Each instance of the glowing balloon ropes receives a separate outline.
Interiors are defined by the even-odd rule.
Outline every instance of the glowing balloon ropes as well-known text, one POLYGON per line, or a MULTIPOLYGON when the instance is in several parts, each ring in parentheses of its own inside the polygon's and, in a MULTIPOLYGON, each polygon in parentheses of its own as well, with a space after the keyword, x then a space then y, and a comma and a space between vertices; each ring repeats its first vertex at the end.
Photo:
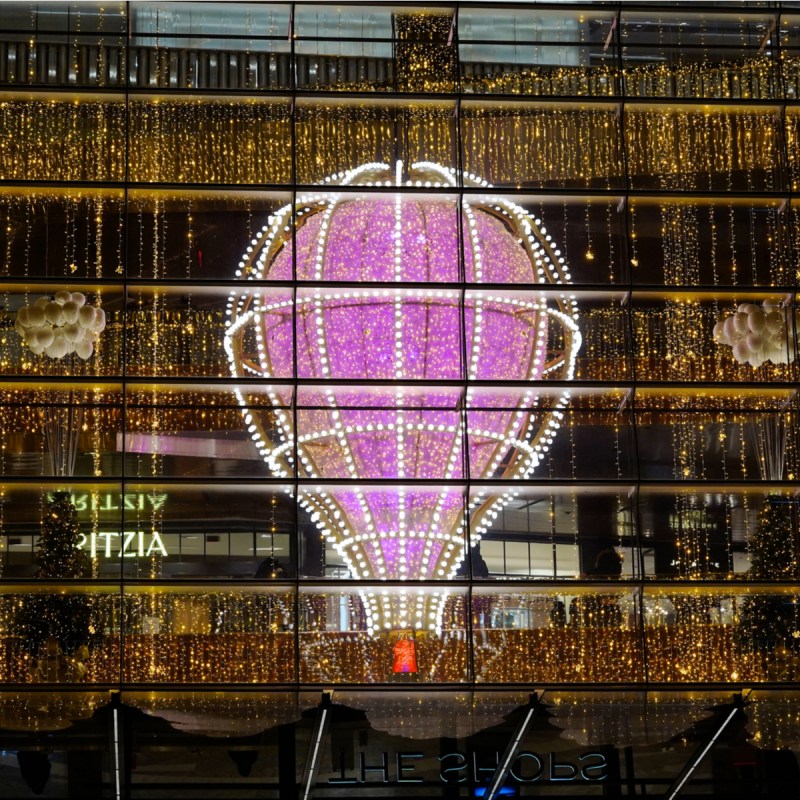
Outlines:
MULTIPOLYGON (((254 395, 242 382, 237 392, 247 427, 265 461, 277 477, 318 479, 318 487, 302 482, 297 499, 347 566, 352 577, 368 582, 385 580, 444 581, 453 577, 465 556, 463 480, 519 480, 531 476, 555 437, 569 396, 562 386, 555 399, 540 404, 541 381, 570 382, 581 341, 575 297, 569 293, 570 275, 565 259, 542 224, 516 203, 488 192, 458 197, 456 171, 430 162, 414 163, 406 173, 400 161, 394 166, 374 162, 325 179, 331 191, 301 196, 275 213, 247 248, 236 273, 243 285, 230 296, 225 346, 234 377, 270 380, 268 410, 254 407, 254 395), (391 192, 392 187, 415 187, 411 192, 391 192)), ((401 590, 365 589, 362 593, 370 632, 399 629, 438 630, 447 590, 409 587, 401 590)), ((471 544, 476 543, 516 492, 482 486, 470 495, 471 544)), ((479 177, 464 174, 463 185, 490 190, 479 177)))

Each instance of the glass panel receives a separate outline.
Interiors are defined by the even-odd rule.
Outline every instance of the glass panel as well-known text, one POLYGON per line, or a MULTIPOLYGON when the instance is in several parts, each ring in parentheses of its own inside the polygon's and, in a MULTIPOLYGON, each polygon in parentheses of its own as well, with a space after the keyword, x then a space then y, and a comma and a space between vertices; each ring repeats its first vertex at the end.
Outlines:
POLYGON ((605 395, 594 394, 591 390, 558 391, 554 390, 540 391, 536 398, 531 390, 510 389, 504 390, 473 390, 468 413, 469 457, 471 478, 516 478, 585 479, 614 477, 623 480, 632 476, 632 446, 629 413, 623 409, 627 402, 625 391, 610 391, 605 395))
POLYGON ((455 168, 457 162, 455 142, 455 123, 454 108, 451 104, 418 101, 412 105, 396 102, 355 102, 351 100, 319 101, 300 100, 297 105, 295 124, 297 155, 297 181, 301 184, 323 184, 329 176, 375 162, 387 163, 393 171, 397 159, 409 166, 419 161, 436 163, 446 168, 455 168))
POLYGON ((469 670, 466 637, 466 595, 459 588, 435 589, 428 587, 389 587, 365 585, 357 591, 350 589, 307 589, 300 594, 300 681, 307 683, 459 683, 467 679, 469 670), (424 620, 425 624, 418 626, 416 619, 424 620))
POLYGON ((232 733, 238 735, 257 735, 278 727, 300 722, 300 718, 312 705, 310 696, 293 692, 277 693, 251 692, 244 693, 222 692, 125 692, 124 699, 126 704, 169 722, 177 732, 210 737, 229 737, 232 733))
POLYGON ((463 479, 463 461, 461 413, 454 409, 442 408, 435 393, 430 396, 407 390, 400 399, 395 392, 376 390, 367 397, 339 389, 325 393, 303 393, 296 415, 299 454, 301 463, 310 477, 318 476, 331 480, 354 478, 365 480, 404 478, 419 480, 463 479))
POLYGON ((56 579, 115 577, 119 575, 118 549, 110 547, 110 542, 118 542, 123 510, 125 504, 119 485, 107 482, 88 484, 65 475, 61 479, 43 481, 35 479, 0 486, 0 570, 2 577, 12 580, 33 578, 56 579), (105 556, 106 540, 109 540, 109 555, 105 556))
MULTIPOLYGON (((261 797, 277 800, 288 784, 294 785, 303 775, 295 773, 294 759, 287 759, 287 754, 295 753, 295 737, 305 731, 303 718, 314 713, 313 706, 319 695, 299 695, 295 692, 235 692, 193 691, 175 692, 161 690, 153 692, 124 692, 123 705, 132 709, 128 734, 137 754, 137 769, 131 773, 131 792, 138 794, 151 792, 154 781, 187 798, 201 798, 214 783, 221 788, 214 790, 220 797, 232 798, 256 791, 261 797)), ((302 757, 298 753, 298 773, 302 772, 302 757)))
POLYGON ((472 618, 474 633, 475 681, 481 683, 590 682, 639 682, 644 680, 644 672, 638 603, 632 590, 608 587, 603 589, 575 588, 567 592, 550 590, 522 590, 515 587, 513 592, 504 592, 482 587, 472 590, 472 618))
MULTIPOLYGON (((125 36, 101 29, 95 34, 75 32, 69 36, 42 31, 32 34, 10 33, 0 55, 6 63, 0 83, 10 86, 54 87, 66 85, 82 87, 123 90, 125 86, 126 43, 125 36)), ((124 23, 124 16, 116 20, 110 20, 112 29, 115 21, 124 23)), ((99 23, 107 21, 100 15, 99 23)))
MULTIPOLYGON (((477 238, 484 248, 486 267, 479 273, 471 269, 472 241, 464 235, 467 280, 479 283, 542 283, 559 281, 548 276, 535 262, 544 251, 558 267, 558 276, 565 283, 603 285, 624 282, 629 271, 624 262, 624 218, 620 213, 623 203, 621 198, 532 195, 471 195, 465 198, 475 217, 477 238), (501 220, 506 226, 519 224, 525 234, 528 227, 540 249, 533 253, 535 270, 528 270, 524 262, 520 263, 515 248, 500 248, 505 243, 499 240, 489 249, 486 242, 490 231, 480 225, 480 213, 501 220)), ((527 235, 516 236, 516 244, 523 244, 527 235)))
POLYGON ((300 489, 301 575, 308 577, 356 578, 386 580, 445 580, 465 575, 464 556, 464 508, 463 489, 457 484, 439 487, 427 485, 370 486, 357 483, 359 479, 356 475, 350 484, 336 484, 300 489), (320 552, 320 534, 328 546, 324 553, 320 552))
POLYGON ((76 385, 60 384, 56 385, 17 383, 0 385, 0 474, 4 477, 112 477, 121 475, 121 464, 116 452, 122 429, 122 396, 118 386, 96 386, 91 389, 76 385))
POLYGON ((24 30, 73 33, 82 32, 124 32, 126 28, 126 16, 124 4, 115 4, 84 2, 73 3, 61 2, 10 2, 4 6, 5 27, 14 30, 24 30))
POLYGON ((636 373, 639 380, 762 383, 796 382, 797 378, 795 325, 797 318, 797 310, 782 296, 739 292, 735 295, 700 292, 677 292, 672 295, 634 292, 631 320, 636 351, 636 373))
MULTIPOLYGON (((321 281, 383 283, 401 280, 405 283, 424 282, 458 282, 463 272, 459 247, 459 205, 457 196, 442 194, 372 194, 344 190, 335 194, 319 193, 297 196, 296 227, 294 234, 276 217, 261 250, 270 262, 261 268, 263 277, 279 279, 291 276, 291 239, 295 235, 298 255, 296 267, 296 280, 314 282, 321 281), (395 230, 398 222, 404 234, 400 248, 396 248, 395 230)), ((426 187, 455 186, 457 176, 440 165, 406 165, 407 172, 414 180, 402 181, 408 186, 426 187)), ((395 179, 397 167, 386 164, 363 170, 357 175, 339 175, 337 181, 345 184, 383 183, 385 179, 395 179)), ((337 292, 339 298, 360 296, 364 290, 347 295, 337 292)), ((467 225, 466 214, 461 214, 461 226, 467 225)))
MULTIPOLYGON (((391 41, 378 39, 345 40, 341 39, 320 41, 297 39, 295 43, 295 75, 296 85, 299 90, 314 91, 366 92, 397 91, 395 76, 397 66, 394 60, 393 45, 391 41)), ((452 81, 445 85, 445 90, 452 91, 452 81)))
MULTIPOLYGON (((754 107, 717 109, 713 115, 697 107, 627 105, 625 115, 625 139, 628 156, 628 181, 631 189, 655 189, 672 192, 694 190, 709 191, 774 191, 782 188, 779 124, 773 109, 754 107)), ((792 118, 787 116, 787 126, 791 127, 792 118)))
MULTIPOLYGON (((192 377, 196 376, 225 378, 230 376, 234 365, 247 361, 251 346, 256 350, 256 337, 243 332, 237 340, 240 347, 235 358, 228 357, 224 347, 227 317, 226 312, 229 295, 225 288, 194 286, 190 289, 174 286, 157 288, 145 287, 131 288, 129 297, 132 307, 126 312, 126 369, 129 376, 192 377)), ((281 299, 291 294, 289 290, 283 290, 280 294, 281 299)), ((236 298, 235 287, 231 287, 231 294, 236 298)))
POLYGON ((67 582, 60 587, 4 584, 0 604, 0 629, 2 636, 4 682, 25 684, 44 683, 113 683, 119 675, 119 595, 112 590, 97 590, 67 582))
MULTIPOLYGON (((277 211, 285 209, 290 200, 290 195, 247 192, 224 193, 201 190, 193 191, 184 189, 179 192, 147 190, 133 190, 128 193, 127 237, 128 277, 140 279, 195 280, 225 280, 233 277, 254 237, 270 225, 277 211)), ((285 256, 291 263, 291 239, 284 243, 285 256)))
POLYGON ((284 405, 271 406, 277 395, 267 387, 227 387, 217 384, 210 388, 175 384, 168 387, 128 386, 125 437, 118 437, 117 450, 125 453, 125 472, 130 477, 148 478, 152 476, 193 478, 228 477, 250 478, 289 475, 293 453, 286 447, 281 467, 265 450, 268 442, 277 444, 284 433, 280 421, 289 415, 284 405))
POLYGON ((267 7, 256 4, 238 4, 234 7, 212 8, 202 3, 167 4, 154 8, 145 3, 133 3, 130 10, 133 33, 130 40, 128 75, 130 85, 143 88, 225 90, 236 91, 290 89, 290 6, 273 4, 267 7))
POLYGON ((798 473, 797 419, 794 412, 786 409, 788 389, 768 393, 755 389, 669 392, 641 389, 637 391, 637 434, 640 477, 646 480, 686 481, 699 480, 793 480, 798 473))
POLYGON ((243 590, 218 588, 211 592, 202 588, 142 587, 127 587, 123 598, 124 618, 124 639, 123 680, 130 683, 285 683, 295 680, 294 592, 286 587, 243 590))
POLYGON ((772 200, 759 201, 731 198, 696 199, 640 198, 630 199, 629 214, 631 276, 636 283, 694 286, 725 286, 737 284, 759 286, 789 286, 794 281, 789 242, 797 229, 795 209, 792 210, 790 227, 782 219, 782 201, 772 200))
POLYGON ((29 3, 11 2, 3 5, 4 40, 0 50, 0 84, 42 86, 125 87, 125 33, 127 22, 124 5, 85 3, 29 3))
POLYGON ((147 3, 133 2, 130 6, 131 31, 135 34, 167 35, 171 34, 188 37, 200 37, 211 34, 222 37, 258 37, 287 36, 290 8, 288 4, 271 3, 268 7, 257 3, 238 3, 234 6, 213 7, 201 2, 162 3, 156 8, 147 3))
POLYGON ((759 682, 796 679, 798 670, 793 633, 798 627, 798 598, 789 590, 750 586, 747 590, 677 589, 646 589, 644 599, 648 668, 651 680, 666 682, 759 682))
POLYGON ((644 489, 640 490, 638 511, 641 522, 645 564, 648 576, 657 578, 730 579, 760 580, 786 577, 798 562, 797 544, 788 534, 798 504, 784 489, 763 484, 748 489, 732 491, 724 486, 712 486, 696 489, 644 489))
POLYGON ((618 93, 616 43, 612 28, 613 16, 607 12, 593 10, 588 13, 574 10, 538 11, 511 9, 484 9, 464 8, 459 11, 459 34, 463 92, 474 93, 542 95, 612 95, 618 93))
POLYGON ((140 95, 129 102, 129 137, 130 181, 138 183, 278 184, 291 182, 291 129, 288 103, 280 100, 236 100, 182 97, 178 99, 147 98, 140 95))
POLYGON ((768 99, 781 96, 782 92, 773 55, 774 19, 743 14, 723 15, 675 14, 652 11, 646 14, 639 12, 627 12, 622 15, 621 33, 627 95, 635 96, 768 99))
POLYGON ((581 343, 579 302, 576 294, 535 292, 492 292, 468 290, 465 295, 465 336, 470 343, 468 379, 476 381, 536 381, 544 379, 570 381, 575 377, 576 361, 581 343))
POLYGON ((473 578, 529 577, 546 578, 630 578, 639 575, 636 532, 636 509, 629 489, 616 493, 596 487, 555 486, 547 491, 511 484, 503 491, 472 488, 471 494, 471 566, 473 578))
MULTIPOLYGON (((277 582, 295 576, 296 511, 288 486, 254 486, 231 484, 226 485, 197 483, 191 486, 166 482, 155 485, 151 483, 129 484, 124 498, 125 544, 122 564, 125 574, 133 577, 169 580, 182 578, 195 579, 233 579, 277 582)), ((113 539, 111 545, 116 552, 118 543, 113 539)))
POLYGON ((319 290, 302 288, 297 290, 297 378, 345 380, 459 380, 462 376, 462 358, 460 293, 455 289, 432 292, 427 289, 385 289, 341 291, 334 290, 320 294, 319 290), (421 343, 420 336, 424 330, 425 339, 421 343))
POLYGON ((403 10, 390 7, 354 5, 338 6, 302 3, 297 5, 295 21, 295 32, 298 38, 328 39, 332 38, 376 40, 393 38, 393 15, 403 10))
POLYGON ((56 378, 75 378, 95 376, 117 376, 121 374, 122 346, 124 339, 124 302, 121 286, 79 283, 70 285, 46 283, 26 284, 15 283, 2 286, 5 307, 9 313, 9 330, 0 339, 0 372, 21 377, 41 375, 56 378))
POLYGON ((617 115, 614 109, 605 106, 541 105, 534 107, 518 104, 493 104, 465 101, 461 107, 462 158, 465 170, 499 186, 567 188, 581 189, 618 187, 621 183, 622 169, 617 115), (516 145, 519 141, 538 142, 542 145, 520 148, 516 145))
POLYGON ((99 100, 84 99, 76 102, 56 98, 48 99, 38 96, 23 98, 18 95, 9 95, 0 99, 0 172, 6 180, 79 181, 123 181, 125 176, 125 161, 117 156, 117 148, 125 135, 126 111, 124 101, 112 96, 99 100))
POLYGON ((0 241, 4 254, 2 274, 6 277, 44 279, 62 276, 67 281, 91 279, 116 278, 122 274, 122 254, 124 243, 124 196, 122 190, 84 189, 5 187, 0 194, 0 241))
POLYGON ((295 18, 296 80, 298 89, 333 91, 391 91, 420 93, 429 92, 454 92, 456 84, 456 49, 454 43, 454 12, 444 8, 419 9, 411 7, 362 9, 353 7, 297 5, 295 18))

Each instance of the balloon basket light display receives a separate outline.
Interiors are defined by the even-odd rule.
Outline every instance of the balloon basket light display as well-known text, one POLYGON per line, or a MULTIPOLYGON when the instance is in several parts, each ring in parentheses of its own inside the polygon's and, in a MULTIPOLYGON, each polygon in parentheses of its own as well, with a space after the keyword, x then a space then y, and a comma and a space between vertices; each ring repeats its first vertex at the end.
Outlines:
POLYGON ((496 195, 480 177, 465 173, 462 185, 486 191, 463 198, 423 194, 426 187, 457 189, 456 171, 434 163, 416 162, 406 171, 398 164, 371 163, 324 179, 331 191, 303 196, 279 209, 249 244, 236 272, 242 285, 230 295, 225 345, 233 376, 270 381, 268 414, 251 407, 244 384, 236 391, 248 429, 260 453, 276 477, 316 480, 320 485, 300 484, 297 500, 344 562, 350 577, 370 585, 360 592, 370 635, 392 631, 440 632, 448 590, 423 583, 452 580, 467 554, 465 544, 475 545, 517 493, 512 489, 475 488, 467 511, 472 520, 467 538, 462 484, 470 479, 511 482, 532 476, 552 444, 570 396, 562 385, 554 401, 540 404, 541 381, 570 382, 581 341, 576 298, 569 292, 570 273, 564 256, 543 226, 521 206, 496 195), (295 293, 263 285, 295 279, 300 283, 295 293), (294 414, 290 410, 293 377, 303 380, 294 414), (383 589, 376 581, 416 582, 383 589), (391 186, 417 191, 392 193, 391 186))
MULTIPOLYGON (((769 364, 793 364, 797 349, 797 332, 800 327, 800 312, 793 309, 790 297, 765 299, 762 303, 740 303, 732 313, 727 311, 714 326, 712 336, 715 343, 724 349, 730 348, 730 354, 738 364, 756 369, 769 364)), ((787 413, 757 413, 744 424, 747 438, 756 457, 762 481, 781 481, 784 476, 790 432, 787 413)))
MULTIPOLYGON (((17 634, 31 658, 35 680, 46 682, 75 682, 85 680, 92 642, 91 605, 84 595, 62 591, 57 593, 33 593, 25 597, 16 614, 15 623, 17 634)), ((34 355, 57 362, 56 371, 64 377, 73 376, 76 360, 88 361, 94 353, 95 344, 107 324, 103 308, 87 304, 84 293, 61 288, 52 297, 43 296, 19 309, 14 326, 23 346, 34 355)), ((78 547, 80 528, 77 511, 68 491, 60 490, 44 501, 42 525, 37 548, 37 578, 44 580, 79 579, 91 576, 91 561, 78 547)), ((51 391, 44 389, 38 411, 45 445, 43 473, 55 478, 71 478, 75 472, 80 434, 84 427, 84 409, 73 387, 51 391)))
MULTIPOLYGON (((74 355, 81 361, 88 361, 95 352, 95 345, 106 326, 106 312, 99 306, 90 305, 82 292, 61 289, 52 296, 41 296, 32 303, 21 307, 17 313, 14 326, 23 346, 36 356, 45 356, 57 362, 57 368, 62 375, 69 376, 75 363, 70 357, 74 355)), ((73 388, 57 392, 57 403, 44 401, 41 407, 42 427, 45 440, 47 461, 50 475, 70 478, 74 473, 78 449, 78 438, 83 424, 84 408, 77 400, 73 388)))

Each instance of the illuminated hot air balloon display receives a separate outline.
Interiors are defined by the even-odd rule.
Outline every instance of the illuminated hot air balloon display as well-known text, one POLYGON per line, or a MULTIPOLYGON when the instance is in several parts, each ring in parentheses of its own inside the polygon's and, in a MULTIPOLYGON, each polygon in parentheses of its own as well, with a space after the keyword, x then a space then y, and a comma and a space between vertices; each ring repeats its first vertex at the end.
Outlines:
MULTIPOLYGON (((545 228, 519 205, 492 194, 489 185, 475 176, 464 175, 463 184, 487 190, 458 199, 440 192, 457 184, 455 171, 427 161, 410 166, 371 163, 326 179, 331 192, 301 197, 277 211, 249 245, 236 273, 243 285, 230 296, 225 344, 233 375, 239 378, 299 378, 304 383, 294 410, 282 385, 271 387, 268 415, 251 408, 246 388, 237 389, 246 424, 263 458, 277 476, 313 479, 319 486, 301 482, 297 499, 345 563, 352 577, 365 581, 443 581, 454 576, 465 556, 465 509, 462 489, 451 484, 468 479, 518 480, 531 476, 555 437, 569 396, 566 391, 546 408, 538 408, 540 380, 570 381, 581 340, 567 263, 545 228), (295 281, 298 289, 272 290, 268 283, 295 281), (392 192, 392 187, 418 187, 414 192, 392 192), (426 187, 437 187, 440 194, 423 193, 426 187)), ((409 586, 407 591, 362 593, 370 633, 395 629, 438 630, 447 590, 409 586)), ((476 542, 515 492, 485 489, 472 496, 471 544, 476 542)))

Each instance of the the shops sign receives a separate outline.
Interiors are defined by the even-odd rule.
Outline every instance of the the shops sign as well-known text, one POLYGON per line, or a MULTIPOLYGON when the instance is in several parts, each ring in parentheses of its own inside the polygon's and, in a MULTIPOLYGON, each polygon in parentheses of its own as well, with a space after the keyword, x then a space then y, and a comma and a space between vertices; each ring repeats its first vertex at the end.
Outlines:
MULTIPOLYGON (((543 754, 530 751, 520 751, 510 766, 509 779, 520 784, 530 784, 538 781, 559 782, 602 782, 608 778, 606 755, 600 752, 590 751, 582 753, 574 760, 567 760, 553 752, 543 754)), ((341 754, 336 776, 328 779, 328 784, 352 784, 374 782, 405 784, 422 782, 423 778, 415 775, 418 771, 419 762, 427 757, 422 752, 397 752, 392 755, 385 751, 378 757, 359 752, 359 769, 348 770, 345 766, 344 754, 341 754)), ((466 783, 470 775, 476 784, 486 783, 495 772, 499 763, 499 753, 495 753, 494 759, 488 758, 485 753, 453 751, 438 756, 439 781, 448 784, 466 783)))

